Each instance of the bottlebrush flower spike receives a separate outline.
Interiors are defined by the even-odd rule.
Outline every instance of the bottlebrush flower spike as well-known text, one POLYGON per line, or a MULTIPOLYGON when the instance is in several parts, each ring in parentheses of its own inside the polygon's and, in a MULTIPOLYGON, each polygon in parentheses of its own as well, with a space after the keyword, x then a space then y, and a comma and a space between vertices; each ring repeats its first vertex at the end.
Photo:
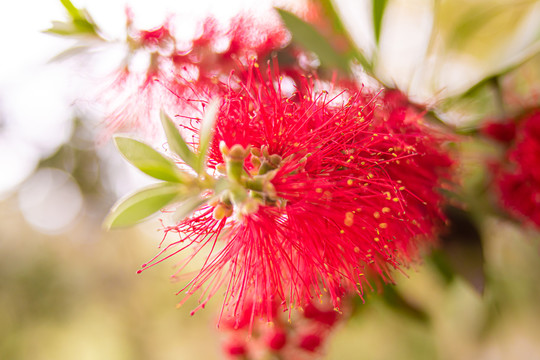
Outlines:
POLYGON ((496 182, 499 189, 501 201, 504 207, 517 218, 521 219, 534 225, 540 229, 540 169, 538 165, 540 162, 540 110, 536 110, 523 117, 519 123, 514 126, 514 137, 511 146, 506 155, 506 163, 501 164, 495 168, 496 182))
POLYGON ((288 40, 286 29, 278 22, 277 15, 263 19, 244 14, 240 14, 233 18, 227 29, 222 28, 215 18, 209 17, 200 23, 201 34, 188 46, 177 41, 173 30, 174 20, 172 16, 161 26, 148 30, 137 30, 133 24, 133 15, 128 8, 127 19, 127 41, 129 50, 122 68, 118 69, 110 82, 99 94, 99 102, 103 103, 106 109, 106 123, 109 134, 121 131, 135 131, 144 129, 145 136, 157 134, 159 125, 157 114, 161 108, 180 110, 185 115, 191 115, 200 108, 194 98, 220 96, 224 87, 222 82, 226 81, 231 71, 237 67, 238 63, 247 63, 249 59, 267 57, 271 51, 284 47, 288 40), (226 49, 217 50, 224 42, 229 44, 226 49), (141 64, 148 64, 140 70, 141 64))
POLYGON ((213 139, 209 151, 208 166, 227 179, 227 185, 213 202, 203 206, 192 216, 174 225, 164 227, 166 239, 179 235, 143 268, 150 267, 189 248, 194 250, 183 262, 175 275, 180 277, 187 263, 197 256, 204 258, 202 268, 181 291, 189 296, 204 288, 199 309, 223 286, 225 290, 224 309, 235 317, 242 315, 246 306, 250 306, 252 322, 257 315, 271 322, 273 315, 273 304, 277 301, 285 307, 303 306, 316 298, 329 297, 333 307, 339 309, 344 292, 357 292, 361 297, 367 282, 366 275, 380 276, 385 281, 392 281, 391 270, 405 268, 418 254, 419 247, 433 242, 434 233, 445 220, 440 208, 442 197, 437 190, 450 175, 452 162, 441 146, 446 139, 424 124, 419 114, 404 110, 404 103, 372 94, 362 89, 347 89, 339 96, 331 98, 327 91, 317 92, 312 81, 305 80, 303 88, 288 98, 282 94, 280 80, 272 81, 271 73, 263 78, 256 64, 249 68, 250 77, 246 83, 232 84, 219 107, 213 139))

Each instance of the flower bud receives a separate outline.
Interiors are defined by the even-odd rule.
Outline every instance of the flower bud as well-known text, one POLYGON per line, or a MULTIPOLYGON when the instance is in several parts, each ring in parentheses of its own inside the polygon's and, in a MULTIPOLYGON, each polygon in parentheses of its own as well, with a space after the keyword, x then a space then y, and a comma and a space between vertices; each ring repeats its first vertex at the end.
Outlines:
POLYGON ((232 160, 234 161, 238 161, 242 160, 243 161, 247 155, 247 152, 242 145, 238 144, 234 144, 230 149, 227 156, 232 160))
POLYGON ((229 149, 225 142, 226 141, 222 141, 224 140, 220 141, 219 146, 220 151, 224 156, 228 156, 229 152, 229 149))
POLYGON ((267 336, 265 341, 268 348, 274 351, 278 351, 282 349, 286 344, 287 340, 287 334, 281 329, 273 329, 267 336))
POLYGON ((321 345, 322 341, 321 337, 319 335, 315 334, 308 334, 302 336, 299 343, 299 347, 305 350, 310 352, 314 352, 321 345))

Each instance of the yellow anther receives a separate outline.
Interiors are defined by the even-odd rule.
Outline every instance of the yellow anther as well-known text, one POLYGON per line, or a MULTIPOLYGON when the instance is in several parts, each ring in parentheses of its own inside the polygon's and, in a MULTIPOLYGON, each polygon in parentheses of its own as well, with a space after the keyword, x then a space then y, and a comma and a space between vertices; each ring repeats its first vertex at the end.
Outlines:
POLYGON ((378 219, 379 217, 380 219, 380 215, 381 216, 379 212, 378 213, 377 211, 373 213, 373 216, 378 219))
POLYGON ((380 223, 379 226, 380 228, 384 229, 388 227, 388 224, 386 223, 380 223))
POLYGON ((383 213, 389 213, 391 211, 390 208, 386 207, 383 207, 382 210, 383 213))
POLYGON ((345 215, 345 217, 344 224, 349 227, 353 225, 354 221, 354 214, 351 212, 347 212, 345 215))
POLYGON ((347 185, 351 186, 352 184, 353 186, 353 180, 352 179, 348 179, 347 181, 347 185))

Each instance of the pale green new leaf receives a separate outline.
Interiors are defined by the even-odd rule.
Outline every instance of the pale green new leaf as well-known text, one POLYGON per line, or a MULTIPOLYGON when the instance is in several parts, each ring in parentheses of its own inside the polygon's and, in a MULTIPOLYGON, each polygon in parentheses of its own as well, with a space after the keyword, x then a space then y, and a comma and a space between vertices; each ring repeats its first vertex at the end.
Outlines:
POLYGON ((53 22, 53 27, 44 31, 47 33, 65 36, 92 36, 102 39, 99 35, 99 28, 90 15, 86 10, 75 7, 70 0, 60 0, 60 1, 68 13, 71 21, 63 22, 53 22))
POLYGON ((80 10, 74 6, 70 0, 60 0, 60 1, 64 7, 68 12, 72 19, 78 19, 83 18, 83 17, 80 10))
POLYGON ((157 179, 175 182, 183 182, 190 178, 190 175, 181 171, 172 160, 165 157, 148 145, 130 138, 121 136, 116 136, 114 140, 118 149, 127 160, 143 172, 157 179))
POLYGON ((372 0, 372 6, 373 24, 376 43, 379 44, 380 34, 382 25, 382 21, 385 9, 387 4, 387 0, 372 0))
POLYGON ((206 106, 199 133, 199 150, 197 167, 195 169, 198 174, 204 174, 205 170, 207 154, 209 147, 213 137, 215 122, 216 124, 218 109, 219 111, 220 99, 214 99, 206 106))
POLYGON ((161 110, 161 117, 162 125, 164 129, 169 147, 172 151, 178 155, 187 165, 194 169, 198 166, 197 163, 197 157, 195 153, 193 153, 172 121, 170 117, 166 114, 164 110, 161 110))
POLYGON ((321 35, 313 26, 291 13, 282 9, 276 9, 285 25, 292 34, 293 41, 299 44, 307 50, 316 54, 320 61, 322 66, 328 68, 337 68, 341 70, 346 74, 350 73, 350 69, 348 59, 337 52, 326 38, 321 35))
POLYGON ((111 210, 104 222, 104 226, 108 229, 121 227, 130 226, 142 221, 173 202, 183 195, 185 195, 182 188, 179 184, 164 182, 144 188, 119 201, 111 210))

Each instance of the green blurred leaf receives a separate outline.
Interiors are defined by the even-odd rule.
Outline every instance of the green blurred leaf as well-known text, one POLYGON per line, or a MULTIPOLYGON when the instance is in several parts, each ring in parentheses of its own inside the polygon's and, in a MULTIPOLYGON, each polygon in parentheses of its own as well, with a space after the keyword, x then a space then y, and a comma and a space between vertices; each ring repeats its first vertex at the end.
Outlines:
POLYGON ((60 0, 60 1, 71 17, 73 19, 75 19, 82 18, 80 10, 76 8, 70 0, 60 0))
POLYGON ((54 56, 54 57, 49 60, 49 62, 63 61, 72 57, 80 55, 87 53, 92 50, 92 46, 90 45, 77 45, 79 46, 74 46, 67 49, 54 56))
POLYGON ((428 259, 431 263, 439 272, 442 278, 449 284, 458 276, 467 281, 478 293, 483 293, 485 284, 484 263, 485 265, 483 245, 480 232, 474 221, 473 215, 458 208, 454 207, 448 207, 445 211, 450 223, 450 226, 447 233, 441 236, 441 244, 440 249, 434 250, 428 259))
POLYGON ((181 185, 173 183, 169 183, 165 182, 150 186, 138 191, 131 195, 119 201, 111 210, 104 222, 104 226, 108 229, 130 226, 142 221, 176 200, 183 194, 181 185))
POLYGON ((373 17, 373 24, 376 43, 379 44, 380 35, 382 23, 382 19, 383 19, 385 9, 387 4, 387 0, 374 0, 372 1, 373 17))
POLYGON ((387 305, 394 310, 419 322, 427 324, 430 320, 429 316, 422 308, 415 304, 411 302, 396 291, 395 285, 391 284, 385 284, 380 299, 387 305))
POLYGON ((531 11, 538 5, 538 0, 527 0, 513 1, 509 0, 493 2, 485 1, 461 1, 442 2, 437 19, 437 27, 445 39, 445 45, 448 49, 465 53, 478 59, 488 60, 497 55, 502 50, 501 45, 514 41, 513 38, 517 35, 519 30, 530 15, 531 11))
POLYGON ((79 33, 95 33, 95 25, 89 22, 85 19, 74 19, 73 23, 75 27, 79 33))
POLYGON ((194 169, 198 166, 197 159, 197 155, 193 152, 191 150, 174 124, 169 116, 168 116, 163 109, 161 112, 161 117, 162 125, 164 129, 170 149, 175 153, 189 166, 194 169))
POLYGON ((97 25, 92 18, 84 9, 80 9, 74 6, 72 2, 68 0, 60 0, 60 1, 68 13, 71 21, 63 22, 53 21, 53 25, 51 28, 43 31, 47 33, 65 36, 88 35, 96 36, 101 39, 99 35, 99 30, 97 25))
POLYGON ((165 157, 148 145, 130 138, 121 136, 115 136, 115 142, 118 149, 127 160, 143 172, 157 179, 175 182, 183 182, 188 181, 191 177, 190 175, 181 171, 172 160, 165 157))
POLYGON ((199 175, 204 174, 206 166, 206 162, 207 154, 209 147, 213 137, 214 127, 216 121, 220 103, 220 99, 214 99, 206 106, 199 133, 199 150, 197 162, 196 170, 199 175))
POLYGON ((279 14, 286 27, 288 28, 292 35, 293 41, 299 44, 307 50, 316 54, 321 62, 321 66, 329 68, 336 68, 347 74, 350 74, 350 69, 348 59, 337 52, 332 46, 327 39, 322 36, 312 25, 299 18, 295 15, 285 10, 276 8, 279 14))
POLYGON ((350 53, 346 56, 348 60, 355 59, 359 61, 362 66, 369 74, 375 78, 373 71, 373 65, 369 62, 360 49, 358 49, 355 43, 351 38, 339 15, 334 6, 332 0, 319 0, 323 8, 324 13, 331 21, 335 30, 339 33, 343 35, 347 41, 349 48, 350 53))

